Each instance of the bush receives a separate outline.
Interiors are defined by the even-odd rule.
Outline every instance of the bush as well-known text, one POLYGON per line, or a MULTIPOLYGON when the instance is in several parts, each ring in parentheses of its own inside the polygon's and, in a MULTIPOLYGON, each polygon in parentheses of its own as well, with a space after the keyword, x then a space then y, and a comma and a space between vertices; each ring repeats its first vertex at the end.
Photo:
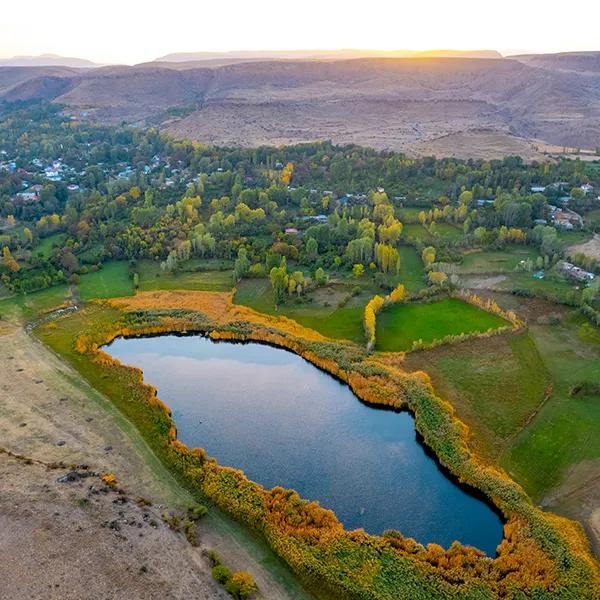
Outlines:
POLYGON ((248 599, 257 589, 256 583, 250 574, 246 572, 241 571, 234 573, 225 585, 225 590, 235 598, 242 600, 248 599))
POLYGON ((210 549, 211 550, 207 550, 206 555, 208 559, 211 566, 213 567, 222 564, 222 560, 219 554, 214 550, 210 549))
POLYGON ((212 572, 212 577, 218 582, 222 584, 226 584, 229 580, 231 576, 231 572, 229 568, 221 564, 214 566, 212 572))
POLYGON ((208 510, 206 506, 199 504, 188 507, 188 517, 194 521, 198 521, 208 513, 208 510))

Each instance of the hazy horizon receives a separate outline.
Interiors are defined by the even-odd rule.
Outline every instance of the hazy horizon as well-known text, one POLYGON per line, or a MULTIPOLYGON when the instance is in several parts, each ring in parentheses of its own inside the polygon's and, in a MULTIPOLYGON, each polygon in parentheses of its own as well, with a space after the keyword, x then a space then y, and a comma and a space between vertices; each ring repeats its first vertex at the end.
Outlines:
POLYGON ((183 0, 172 0, 167 10, 153 10, 152 3, 106 1, 94 9, 85 10, 71 0, 56 0, 52 3, 34 0, 4 6, 0 32, 0 55, 1 59, 48 54, 81 58, 102 64, 132 64, 149 61, 171 53, 312 50, 325 51, 352 49, 379 51, 478 50, 496 50, 505 56, 520 53, 548 53, 594 50, 595 37, 585 34, 581 25, 583 14, 587 23, 595 22, 600 16, 600 5, 592 0, 574 0, 568 12, 538 0, 527 3, 505 0, 501 8, 494 2, 424 0, 416 6, 401 6, 382 0, 372 0, 367 7, 363 2, 334 0, 327 3, 307 0, 300 11, 289 11, 280 3, 270 0, 249 3, 234 0, 226 11, 215 5, 191 5, 183 0))

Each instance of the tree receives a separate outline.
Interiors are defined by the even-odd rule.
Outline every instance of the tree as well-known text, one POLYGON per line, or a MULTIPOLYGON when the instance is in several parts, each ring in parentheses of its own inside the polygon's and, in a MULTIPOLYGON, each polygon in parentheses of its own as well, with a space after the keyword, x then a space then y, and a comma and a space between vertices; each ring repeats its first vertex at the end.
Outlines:
POLYGON ((238 251, 238 256, 234 264, 234 277, 236 283, 243 277, 247 274, 250 266, 250 262, 247 257, 247 251, 244 247, 240 247, 238 251))
POLYGON ((33 240, 33 235, 30 229, 26 227, 25 227, 23 231, 23 234, 25 239, 28 244, 31 244, 33 240))
POLYGON ((62 266, 68 273, 72 273, 77 270, 79 265, 78 260, 74 254, 69 250, 63 251, 60 261, 62 266))
POLYGON ((380 242, 392 245, 396 245, 400 239, 403 228, 402 222, 392 218, 387 221, 378 227, 378 234, 380 242))
POLYGON ((272 288, 274 302, 276 306, 285 301, 285 295, 288 285, 288 278, 286 266, 284 265, 279 267, 273 267, 270 272, 269 277, 272 288))
POLYGON ((376 315, 385 303, 385 299, 379 295, 375 295, 367 304, 365 307, 364 316, 364 324, 365 334, 367 341, 367 350, 372 350, 375 345, 376 333, 376 315))
POLYGON ((352 273, 355 278, 359 278, 363 276, 364 272, 364 265, 360 263, 355 263, 357 264, 354 264, 352 269, 352 273))
POLYGON ((473 193, 470 191, 465 190, 460 194, 459 199, 459 203, 465 205, 469 205, 472 203, 473 199, 473 193))
POLYGON ((400 256, 397 249, 387 244, 379 243, 375 245, 376 262, 383 273, 398 273, 400 269, 400 256))
POLYGON ((8 247, 4 246, 2 250, 2 254, 3 262, 6 268, 12 273, 14 273, 18 271, 20 267, 18 263, 14 258, 8 247))
POLYGON ((367 264, 373 259, 373 240, 369 237, 362 237, 360 238, 351 240, 348 244, 346 250, 346 254, 351 263, 360 263, 367 264))
POLYGON ((399 284, 390 292, 389 297, 391 302, 399 302, 405 299, 406 296, 405 287, 403 284, 399 284))
POLYGON ((306 242, 306 254, 307 258, 310 262, 314 262, 318 256, 318 243, 314 238, 310 237, 306 242))
POLYGON ((314 275, 315 281, 318 286, 323 285, 327 283, 327 276, 324 270, 320 267, 318 268, 317 268, 314 275))
POLYGON ((428 276, 429 282, 433 285, 442 285, 446 282, 448 278, 446 274, 442 272, 436 271, 429 271, 428 276))

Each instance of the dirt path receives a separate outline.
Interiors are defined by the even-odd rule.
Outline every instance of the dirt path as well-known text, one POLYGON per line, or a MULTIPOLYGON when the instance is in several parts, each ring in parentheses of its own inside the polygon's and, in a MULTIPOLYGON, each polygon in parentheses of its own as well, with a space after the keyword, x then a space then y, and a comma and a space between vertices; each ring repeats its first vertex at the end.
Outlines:
POLYGON ((574 256, 578 254, 583 254, 593 259, 600 260, 600 234, 594 234, 593 238, 587 242, 576 245, 571 246, 567 248, 567 252, 568 256, 574 256))
MULTIPOLYGON (((5 323, 0 334, 0 447, 47 462, 84 463, 96 472, 112 472, 132 496, 142 496, 168 508, 183 507, 193 500, 174 480, 152 453, 131 424, 116 410, 112 404, 83 381, 76 372, 21 328, 7 327, 5 323)), ((203 546, 215 548, 233 570, 248 570, 256 578, 263 600, 306 600, 310 598, 287 569, 260 540, 214 508, 200 526, 200 541, 203 546)), ((156 572, 161 582, 162 598, 221 598, 210 578, 210 570, 199 549, 191 548, 186 542, 180 551, 173 550, 178 562, 177 570, 171 569, 169 560, 157 563, 156 572), (201 580, 209 587, 201 588, 196 584, 201 580), (194 594, 183 593, 185 589, 195 589, 194 594)), ((51 531, 44 534, 48 537, 46 563, 65 566, 67 555, 62 550, 74 545, 95 561, 96 549, 91 541, 82 536, 51 531)), ((16 484, 23 494, 14 502, 21 512, 31 511, 31 506, 44 503, 44 491, 27 478, 27 471, 23 471, 24 479, 16 484)), ((130 594, 120 595, 124 581, 128 587, 130 580, 122 573, 125 580, 113 577, 116 589, 109 593, 111 579, 104 579, 89 597, 126 598, 154 598, 133 588, 130 594)), ((4 558, 12 555, 10 541, 0 535, 0 552, 4 558)), ((151 555, 131 539, 134 555, 151 555)), ((21 522, 21 535, 31 535, 26 522, 21 522)), ((4 480, 6 465, 0 464, 0 478, 4 480)), ((30 570, 24 575, 34 577, 36 572, 30 570)), ((39 598, 57 598, 55 594, 39 598)), ((115 558, 107 552, 106 560, 115 558)), ((118 563, 113 567, 118 570, 122 567, 118 563)), ((111 570, 106 562, 106 573, 111 570)))

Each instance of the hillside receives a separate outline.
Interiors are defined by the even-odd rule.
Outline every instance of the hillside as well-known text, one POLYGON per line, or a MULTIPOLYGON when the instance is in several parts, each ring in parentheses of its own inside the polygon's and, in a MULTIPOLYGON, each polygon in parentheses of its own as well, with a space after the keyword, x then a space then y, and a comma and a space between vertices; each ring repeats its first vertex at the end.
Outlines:
POLYGON ((86 59, 74 57, 66 57, 54 54, 45 54, 36 56, 15 56, 10 58, 0 59, 0 66, 29 67, 52 66, 59 66, 75 68, 94 68, 99 66, 98 64, 86 59))
POLYGON ((152 63, 130 67, 106 67, 90 70, 0 69, 0 96, 9 101, 43 99, 63 103, 68 111, 111 122, 123 121, 159 125, 176 136, 229 145, 283 144, 323 139, 417 153, 447 151, 452 136, 466 136, 474 143, 468 154, 492 156, 523 148, 522 154, 537 156, 531 139, 560 146, 595 148, 600 140, 600 71, 594 54, 563 58, 550 56, 504 59, 426 58, 399 59, 369 58, 349 60, 231 62, 212 59, 205 66, 202 62, 152 63), (176 106, 184 116, 173 119, 165 111, 176 106))

